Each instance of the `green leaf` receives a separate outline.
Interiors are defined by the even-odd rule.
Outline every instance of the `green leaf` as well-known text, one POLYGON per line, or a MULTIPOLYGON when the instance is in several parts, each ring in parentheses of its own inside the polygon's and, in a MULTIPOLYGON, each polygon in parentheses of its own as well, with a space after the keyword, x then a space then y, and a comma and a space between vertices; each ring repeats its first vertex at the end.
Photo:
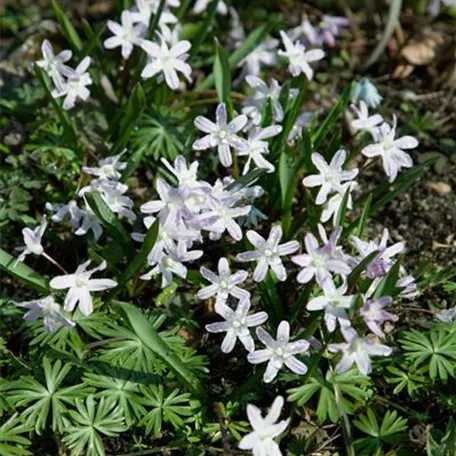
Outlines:
POLYGON ((89 205, 106 230, 112 238, 118 241, 127 258, 131 259, 134 255, 134 249, 132 241, 128 233, 122 224, 105 202, 99 193, 93 192, 86 194, 86 199, 89 205))
POLYGON ((118 286, 110 292, 106 300, 109 301, 113 298, 123 289, 125 285, 131 278, 136 277, 137 273, 146 262, 148 256, 156 242, 159 230, 159 220, 157 219, 149 229, 139 251, 129 263, 127 268, 120 277, 118 286))
POLYGON ((93 395, 89 395, 85 401, 79 399, 75 401, 76 410, 68 410, 70 421, 66 420, 67 424, 63 441, 70 449, 72 456, 78 456, 82 454, 86 456, 105 456, 105 451, 102 439, 102 435, 110 437, 115 437, 126 430, 124 419, 119 408, 116 404, 115 400, 105 397, 96 402, 93 395))
POLYGON ((195 35, 195 39, 193 41, 191 50, 190 55, 192 59, 195 57, 199 48, 204 41, 212 26, 219 0, 213 0, 206 9, 206 13, 203 21, 199 27, 195 35))
POLYGON ((77 147, 77 132, 75 127, 68 113, 69 112, 64 111, 59 101, 53 97, 51 91, 50 86, 49 79, 47 75, 42 68, 35 64, 34 67, 35 73, 49 100, 53 106, 62 125, 70 143, 76 148, 76 152, 80 155, 80 153, 77 147))
POLYGON ((351 84, 344 89, 344 90, 338 101, 332 109, 317 131, 312 135, 312 141, 314 150, 317 150, 322 142, 326 137, 333 127, 335 123, 343 112, 349 102, 350 98, 351 84))
MULTIPOLYGON (((249 54, 265 39, 272 25, 272 22, 267 22, 254 30, 250 33, 239 48, 230 55, 228 59, 229 67, 231 71, 235 69, 239 62, 245 58, 249 54)), ((209 89, 213 86, 215 80, 214 73, 210 73, 196 88, 197 91, 203 91, 209 89)))
POLYGON ((231 72, 227 56, 225 51, 216 38, 214 38, 216 54, 213 71, 215 79, 215 84, 218 97, 221 103, 225 103, 229 120, 233 119, 233 108, 231 98, 231 72))
POLYGON ((379 255, 380 251, 376 251, 372 252, 363 259, 350 273, 347 279, 348 285, 349 290, 356 284, 358 280, 361 275, 376 258, 379 255))
POLYGON ((401 435, 407 428, 407 419, 398 416, 397 412, 388 410, 384 416, 380 424, 374 412, 371 408, 367 408, 367 415, 360 415, 359 419, 354 421, 354 425, 360 430, 369 436, 355 441, 355 448, 359 451, 361 455, 367 455, 380 454, 378 451, 382 449, 385 443, 397 447, 405 436, 401 435))
POLYGON ((413 329, 405 332, 403 337, 399 340, 403 348, 406 352, 406 358, 410 360, 417 366, 424 363, 427 367, 429 371, 429 375, 432 380, 439 378, 442 382, 446 382, 449 375, 455 378, 456 370, 456 331, 446 331, 440 328, 437 328, 425 333, 413 329))
POLYGON ((343 221, 344 221, 347 208, 348 201, 350 196, 351 189, 348 187, 344 195, 341 203, 338 210, 336 219, 335 224, 335 226, 339 226, 342 227, 343 225, 343 221))
POLYGON ((382 278, 379 284, 374 293, 373 297, 378 298, 384 296, 396 296, 398 291, 397 284, 399 277, 400 270, 402 261, 402 257, 399 257, 397 261, 389 271, 387 275, 382 278))
POLYGON ((27 285, 41 293, 49 293, 49 287, 48 280, 43 277, 31 268, 22 262, 20 262, 15 266, 16 259, 2 249, 0 249, 0 269, 15 277, 19 280, 27 284, 27 285))
POLYGON ((31 430, 21 423, 18 413, 14 413, 8 420, 4 422, 0 428, 0 456, 32 456, 32 453, 24 448, 25 447, 31 444, 30 440, 20 435, 31 430))
POLYGON ((193 408, 190 403, 191 395, 187 393, 180 394, 180 390, 176 389, 165 395, 165 390, 163 385, 140 386, 143 399, 142 404, 147 407, 152 407, 144 416, 141 423, 145 425, 147 435, 152 431, 154 436, 158 437, 161 432, 163 422, 170 422, 176 430, 183 427, 187 418, 193 415, 193 408))
POLYGON ((182 385, 195 394, 199 395, 203 394, 203 389, 199 380, 185 365, 159 335, 151 324, 147 320, 140 310, 133 305, 128 303, 116 302, 123 312, 134 331, 143 343, 155 354, 162 359, 165 364, 175 373, 182 385))
POLYGON ((81 40, 77 32, 71 22, 67 17, 56 1, 52 0, 52 6, 56 19, 60 26, 62 32, 65 37, 73 50, 78 54, 82 51, 83 45, 81 40))
POLYGON ((371 203, 372 201, 372 194, 373 193, 369 194, 368 198, 363 208, 363 210, 360 216, 358 221, 357 226, 355 233, 355 237, 362 238, 367 221, 369 215, 371 203))
POLYGON ((33 426, 38 434, 46 428, 48 417, 50 411, 52 418, 52 430, 61 432, 65 427, 64 416, 67 408, 65 404, 73 404, 76 398, 82 398, 92 389, 82 384, 65 387, 60 386, 73 367, 71 363, 66 362, 63 366, 59 359, 52 366, 49 360, 45 357, 43 360, 43 366, 45 377, 45 387, 31 376, 23 377, 19 381, 11 382, 8 393, 8 399, 17 407, 28 405, 27 409, 21 412, 21 418, 25 420, 25 424, 28 428, 33 426))
POLYGON ((127 104, 124 110, 124 114, 119 123, 119 134, 117 135, 117 139, 110 152, 110 155, 115 155, 121 152, 125 146, 137 122, 141 115, 146 103, 146 100, 144 92, 140 83, 137 83, 134 88, 131 94, 127 104))

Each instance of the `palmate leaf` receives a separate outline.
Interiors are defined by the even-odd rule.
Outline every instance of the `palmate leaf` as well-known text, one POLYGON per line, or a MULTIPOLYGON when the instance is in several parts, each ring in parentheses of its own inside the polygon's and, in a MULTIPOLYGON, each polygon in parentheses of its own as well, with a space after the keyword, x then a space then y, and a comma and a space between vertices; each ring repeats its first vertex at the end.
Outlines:
POLYGON ((341 374, 329 371, 328 370, 325 379, 320 371, 306 383, 299 387, 293 388, 287 391, 289 394, 288 401, 296 402, 300 405, 307 403, 318 391, 319 395, 316 413, 319 421, 322 422, 329 418, 334 423, 338 421, 340 417, 336 402, 334 390, 336 384, 343 397, 343 403, 348 413, 352 413, 356 403, 364 404, 372 393, 369 391, 370 379, 355 370, 350 370, 341 374), (347 399, 349 396, 353 402, 347 399))
POLYGON ((76 410, 71 410, 68 412, 69 420, 66 420, 65 435, 62 441, 71 449, 71 455, 78 456, 82 454, 86 456, 104 456, 105 452, 102 440, 102 435, 113 437, 126 430, 124 419, 120 410, 113 399, 103 397, 97 402, 93 395, 89 395, 85 401, 79 399, 75 401, 76 410))
POLYGON ((425 333, 415 330, 406 331, 400 341, 403 348, 406 352, 406 358, 412 361, 416 367, 424 363, 428 370, 430 378, 434 381, 437 377, 443 382, 447 381, 449 375, 455 378, 456 364, 456 331, 448 331, 441 327, 431 330, 425 333))
POLYGON ((354 442, 355 446, 358 450, 360 455, 369 455, 377 454, 382 448, 384 444, 390 444, 396 446, 401 442, 402 433, 407 429, 407 419, 398 416, 397 412, 388 410, 380 424, 372 408, 368 408, 366 415, 360 415, 359 419, 353 422, 355 426, 370 437, 360 438, 354 442))
POLYGON ((387 383, 392 384, 397 384, 393 391, 393 394, 397 394, 406 388, 408 395, 412 397, 416 395, 416 391, 423 387, 425 384, 425 378, 420 371, 421 370, 417 370, 412 366, 404 366, 404 369, 400 369, 396 367, 392 366, 388 366, 387 369, 393 376, 386 378, 387 383))
POLYGON ((106 397, 112 399, 121 412, 127 425, 130 426, 146 413, 145 409, 141 405, 141 397, 139 394, 139 387, 138 383, 120 378, 114 378, 114 376, 108 376, 97 373, 89 373, 84 376, 84 383, 91 387, 94 387, 102 391, 97 391, 94 396, 96 397, 106 397))
POLYGON ((156 437, 160 434, 163 422, 170 423, 176 430, 184 425, 187 418, 193 415, 194 409, 190 402, 191 396, 189 393, 181 393, 177 388, 170 392, 165 390, 163 385, 151 385, 147 386, 139 386, 143 397, 142 403, 147 409, 151 408, 144 417, 141 422, 146 428, 146 433, 152 432, 156 437))
POLYGON ((45 357, 43 360, 43 366, 45 377, 45 385, 43 385, 32 377, 24 377, 19 380, 11 382, 8 393, 8 399, 16 407, 28 406, 21 414, 21 418, 25 419, 25 426, 34 428, 39 435, 46 426, 50 412, 52 419, 52 429, 61 431, 65 428, 64 416, 66 412, 68 404, 73 404, 76 399, 83 397, 91 391, 91 388, 82 384, 66 387, 59 388, 65 378, 73 367, 71 363, 67 363, 62 366, 62 362, 58 359, 52 366, 49 360, 45 357))
POLYGON ((0 428, 0 456, 28 456, 33 454, 24 447, 29 446, 31 442, 26 438, 20 435, 30 430, 30 429, 19 421, 18 414, 16 413, 9 418, 0 428))

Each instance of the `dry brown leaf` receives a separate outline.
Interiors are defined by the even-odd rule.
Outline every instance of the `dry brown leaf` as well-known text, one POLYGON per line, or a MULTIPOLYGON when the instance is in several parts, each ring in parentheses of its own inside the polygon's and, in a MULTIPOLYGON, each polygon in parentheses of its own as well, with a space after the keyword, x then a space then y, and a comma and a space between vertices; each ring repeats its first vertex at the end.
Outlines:
POLYGON ((438 193, 443 195, 448 194, 452 192, 452 187, 448 184, 444 182, 440 181, 438 182, 432 182, 426 183, 426 187, 427 189, 438 193))

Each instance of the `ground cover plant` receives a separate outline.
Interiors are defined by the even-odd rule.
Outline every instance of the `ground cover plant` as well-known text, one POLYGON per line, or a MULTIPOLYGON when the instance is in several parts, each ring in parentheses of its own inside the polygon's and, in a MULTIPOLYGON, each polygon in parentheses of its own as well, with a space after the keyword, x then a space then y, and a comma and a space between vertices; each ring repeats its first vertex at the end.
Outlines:
POLYGON ((453 1, 380 2, 242 2, 170 0, 129 0, 76 5, 63 2, 6 5, 2 20, 7 46, 3 61, 1 206, 0 210, 2 290, 1 303, 0 455, 238 455, 408 455, 451 456, 456 454, 456 265, 455 136, 455 7, 453 1))

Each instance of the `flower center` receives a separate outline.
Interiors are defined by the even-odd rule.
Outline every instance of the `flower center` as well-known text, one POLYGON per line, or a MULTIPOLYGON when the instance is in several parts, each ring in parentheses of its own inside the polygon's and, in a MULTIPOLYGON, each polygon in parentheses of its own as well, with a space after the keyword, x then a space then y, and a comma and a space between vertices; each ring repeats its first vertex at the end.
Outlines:
POLYGON ((89 278, 85 275, 78 275, 76 278, 75 282, 76 286, 80 288, 87 287, 87 286, 89 282, 89 278))
POLYGON ((227 131, 223 129, 220 129, 218 133, 220 139, 226 139, 227 135, 227 131))
POLYGON ((220 287, 224 289, 228 288, 228 282, 226 280, 222 280, 220 283, 220 287))
POLYGON ((394 141, 390 140, 388 140, 383 143, 383 149, 387 152, 391 152, 395 147, 394 141))
POLYGON ((232 327, 236 329, 238 329, 241 325, 241 324, 238 320, 234 320, 232 323, 232 327))

